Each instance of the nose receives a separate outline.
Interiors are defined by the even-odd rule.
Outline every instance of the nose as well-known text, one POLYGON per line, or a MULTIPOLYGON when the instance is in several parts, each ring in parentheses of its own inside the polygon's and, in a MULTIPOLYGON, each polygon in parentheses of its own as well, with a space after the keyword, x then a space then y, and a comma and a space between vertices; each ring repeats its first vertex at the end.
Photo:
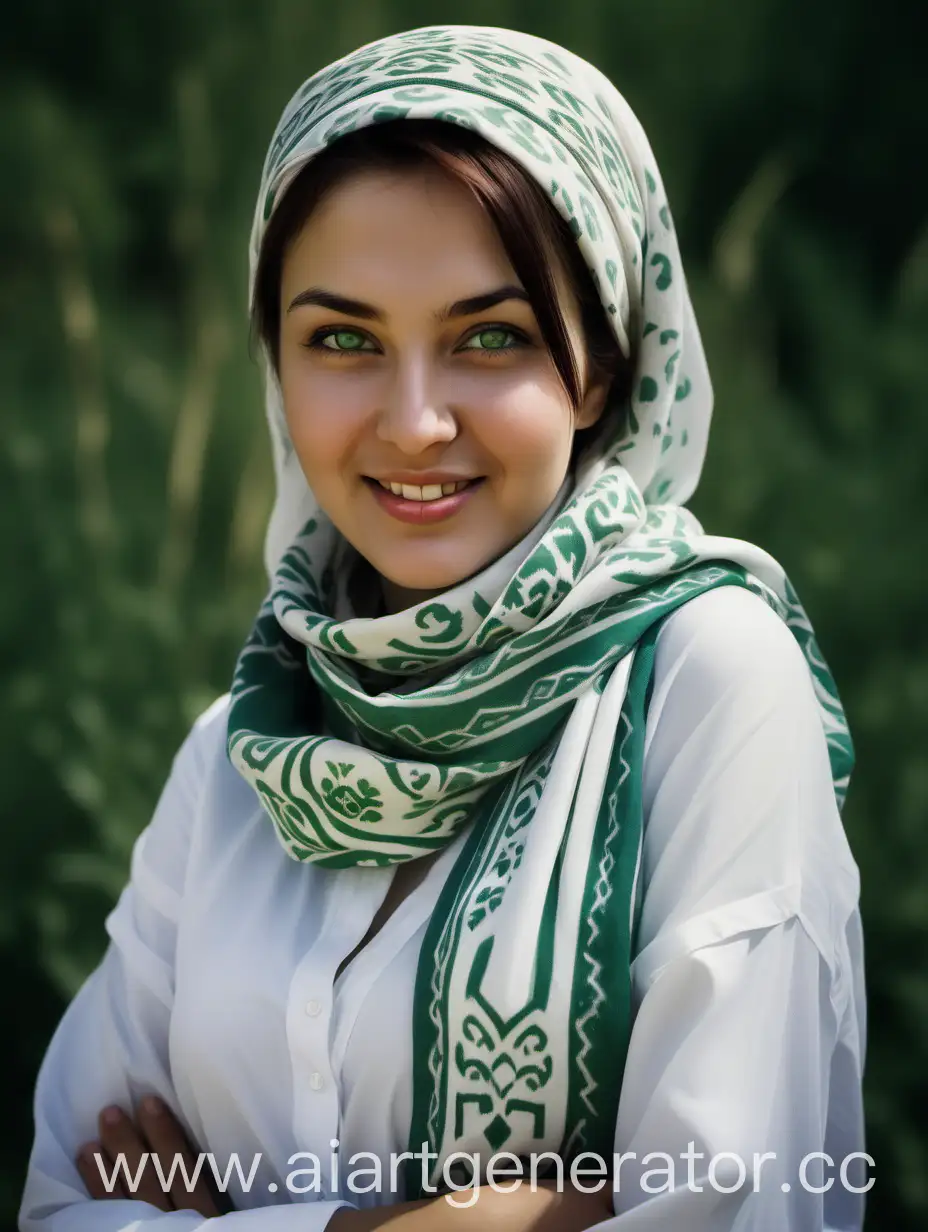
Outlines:
POLYGON ((454 439, 458 431, 456 419, 442 394, 442 383, 426 355, 414 355, 400 359, 392 368, 387 387, 383 391, 382 407, 377 422, 377 434, 380 439, 395 446, 402 453, 413 456, 425 451, 434 444, 446 443, 454 439))

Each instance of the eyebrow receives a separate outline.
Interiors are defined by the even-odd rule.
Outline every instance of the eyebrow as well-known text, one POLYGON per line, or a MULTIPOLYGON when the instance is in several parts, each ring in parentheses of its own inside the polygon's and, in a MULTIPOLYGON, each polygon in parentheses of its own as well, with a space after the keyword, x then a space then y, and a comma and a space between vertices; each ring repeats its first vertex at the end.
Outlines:
MULTIPOLYGON (((287 309, 287 314, 301 306, 314 305, 326 308, 346 315, 374 321, 383 321, 383 315, 375 306, 314 286, 299 293, 291 302, 287 309)), ((459 300, 435 314, 439 321, 473 315, 487 310, 509 300, 516 300, 529 303, 529 297, 523 288, 514 284, 509 284, 481 294, 459 300)))

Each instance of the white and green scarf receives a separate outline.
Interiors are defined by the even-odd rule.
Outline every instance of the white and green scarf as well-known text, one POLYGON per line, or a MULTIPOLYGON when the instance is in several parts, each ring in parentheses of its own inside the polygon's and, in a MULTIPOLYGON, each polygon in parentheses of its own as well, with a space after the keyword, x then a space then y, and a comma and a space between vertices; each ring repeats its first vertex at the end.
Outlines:
POLYGON ((468 126, 511 155, 541 184, 576 236, 623 350, 637 365, 631 404, 568 477, 556 500, 527 537, 479 574, 408 611, 371 618, 356 613, 348 579, 353 554, 310 493, 288 438, 277 383, 268 364, 267 409, 278 492, 265 549, 272 585, 236 667, 228 732, 230 760, 257 792, 289 856, 335 868, 404 862, 443 847, 464 829, 469 831, 434 911, 420 957, 414 1002, 414 1093, 409 1149, 436 1152, 435 1178, 449 1152, 556 1151, 567 1159, 585 1149, 610 1154, 630 1021, 630 966, 641 886, 643 740, 655 636, 665 615, 703 591, 731 583, 754 590, 788 622, 807 658, 821 707, 840 804, 854 759, 844 713, 804 611, 780 566, 762 550, 739 540, 707 536, 683 505, 697 485, 707 438, 713 396, 666 196, 648 141, 626 102, 598 71, 566 50, 531 36, 493 28, 437 27, 407 32, 363 47, 308 79, 286 108, 268 153, 252 237, 252 272, 267 222, 291 180, 314 154, 346 132, 389 119, 429 117, 468 126))

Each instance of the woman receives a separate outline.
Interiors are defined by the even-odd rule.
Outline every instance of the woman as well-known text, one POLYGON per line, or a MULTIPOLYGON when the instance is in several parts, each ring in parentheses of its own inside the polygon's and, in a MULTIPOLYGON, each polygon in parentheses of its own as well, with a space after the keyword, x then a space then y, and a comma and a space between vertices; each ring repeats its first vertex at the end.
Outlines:
POLYGON ((861 1078, 865 1023, 857 876, 838 816, 853 758, 842 709, 800 603, 776 561, 744 541, 706 536, 683 506, 698 482, 712 405, 710 383, 660 176, 645 136, 625 102, 597 70, 547 41, 503 30, 446 26, 413 31, 364 47, 309 79, 285 110, 267 157, 251 242, 253 315, 264 349, 278 495, 265 544, 271 589, 240 657, 231 690, 196 722, 133 858, 131 880, 107 924, 112 944, 62 1020, 38 1078, 36 1138, 19 1225, 24 1229, 188 1229, 210 1216, 242 1229, 486 1228, 859 1229, 863 1202, 861 1078), (157 1176, 154 1165, 210 1151, 229 1184, 157 1176), (108 1191, 103 1181, 122 1154, 126 1169, 108 1191), (453 1206, 439 1191, 468 1188, 453 1206))

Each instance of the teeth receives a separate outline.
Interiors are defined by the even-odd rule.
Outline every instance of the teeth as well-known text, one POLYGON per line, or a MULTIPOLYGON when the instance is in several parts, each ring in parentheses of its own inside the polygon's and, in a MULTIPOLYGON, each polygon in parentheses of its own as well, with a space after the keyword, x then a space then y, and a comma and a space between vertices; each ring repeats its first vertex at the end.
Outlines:
POLYGON ((423 502, 435 500, 461 490, 469 485, 470 481, 462 481, 451 483, 428 485, 422 487, 418 486, 391 482, 378 481, 382 487, 396 495, 408 500, 423 502))

